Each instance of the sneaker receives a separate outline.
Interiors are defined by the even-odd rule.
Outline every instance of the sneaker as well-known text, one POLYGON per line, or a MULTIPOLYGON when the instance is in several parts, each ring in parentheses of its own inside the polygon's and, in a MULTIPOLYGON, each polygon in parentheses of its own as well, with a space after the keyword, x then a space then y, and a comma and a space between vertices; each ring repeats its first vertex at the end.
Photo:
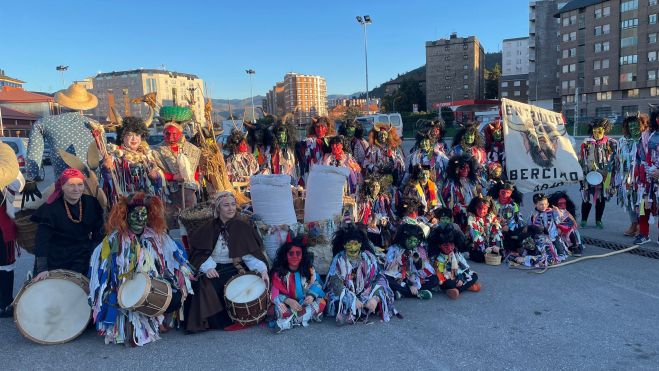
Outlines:
POLYGON ((450 289, 446 290, 446 293, 448 297, 455 300, 456 299, 459 297, 460 293, 458 289, 454 288, 455 289, 450 289))
POLYGON ((401 300, 402 298, 402 294, 398 291, 394 291, 395 296, 395 300, 401 300))
POLYGON ((419 290, 417 296, 417 297, 421 299, 428 300, 432 298, 432 294, 431 291, 427 290, 419 290))
POLYGON ((292 328, 291 321, 290 319, 286 319, 282 318, 277 320, 274 326, 273 331, 276 335, 284 331, 292 328))
POLYGON ((477 282, 475 283, 467 289, 468 291, 475 292, 479 292, 481 290, 481 286, 480 283, 477 282))
POLYGON ((641 245, 650 242, 650 241, 649 237, 641 235, 638 235, 634 241, 633 243, 636 245, 641 245))
POLYGON ((580 227, 583 228, 585 228, 587 225, 587 221, 583 220, 580 223, 580 227))
POLYGON ((596 228, 601 229, 605 228, 603 227, 603 223, 600 221, 596 221, 596 228))

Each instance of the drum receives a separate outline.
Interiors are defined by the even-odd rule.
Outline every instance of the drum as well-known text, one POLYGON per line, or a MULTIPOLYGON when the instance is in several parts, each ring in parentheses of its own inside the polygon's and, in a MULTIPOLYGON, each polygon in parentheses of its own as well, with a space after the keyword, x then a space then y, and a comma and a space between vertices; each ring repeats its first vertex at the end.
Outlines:
POLYGON ((586 176, 586 180, 589 185, 594 186, 600 185, 603 181, 603 175, 600 173, 596 171, 590 171, 586 176))
POLYGON ((14 302, 14 320, 19 331, 23 336, 34 342, 41 344, 61 344, 72 340, 79 336, 86 329, 91 313, 91 309, 88 303, 89 281, 85 276, 76 272, 65 270, 54 270, 49 272, 49 278, 40 281, 27 283, 19 292, 14 302))
POLYGON ((164 280, 150 277, 144 273, 135 273, 131 279, 126 281, 119 287, 118 296, 118 302, 121 308, 135 311, 150 317, 154 317, 162 315, 168 307, 172 299, 172 289, 169 283, 164 280))
POLYGON ((265 283, 260 276, 251 273, 241 275, 237 275, 231 278, 226 284, 224 290, 228 313, 233 321, 246 326, 258 324, 265 316, 267 312, 269 302, 268 295, 268 291, 265 283))

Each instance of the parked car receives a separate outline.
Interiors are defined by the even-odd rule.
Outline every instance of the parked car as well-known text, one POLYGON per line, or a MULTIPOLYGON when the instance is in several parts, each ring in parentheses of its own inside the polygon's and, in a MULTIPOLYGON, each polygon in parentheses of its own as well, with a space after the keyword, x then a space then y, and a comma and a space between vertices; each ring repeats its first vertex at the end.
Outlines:
POLYGON ((403 124, 401 115, 398 113, 394 113, 386 114, 382 113, 378 114, 357 117, 356 120, 360 122, 364 128, 364 132, 367 133, 372 129, 374 123, 380 123, 391 124, 397 131, 398 134, 402 139, 403 135, 403 124))
MULTIPOLYGON (((26 177, 26 172, 28 139, 27 138, 11 137, 2 137, 0 140, 4 143, 10 146, 14 151, 16 155, 21 173, 26 177)), ((43 160, 40 172, 37 176, 36 181, 41 181, 45 179, 45 170, 43 166, 43 160)))
POLYGON ((163 134, 152 134, 147 137, 147 142, 152 149, 157 147, 163 142, 164 138, 163 134))

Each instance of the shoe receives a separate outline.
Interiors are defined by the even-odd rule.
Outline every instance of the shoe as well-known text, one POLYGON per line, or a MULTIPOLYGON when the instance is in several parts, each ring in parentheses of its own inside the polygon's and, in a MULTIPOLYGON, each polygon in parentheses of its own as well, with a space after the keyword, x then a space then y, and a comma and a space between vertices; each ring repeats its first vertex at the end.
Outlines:
POLYGON ((632 237, 636 235, 638 231, 639 227, 638 223, 632 223, 628 229, 624 233, 625 236, 629 236, 632 237))
POLYGON ((481 286, 480 283, 477 282, 475 283, 467 289, 468 291, 475 292, 479 292, 481 290, 481 286))
POLYGON ((596 221, 596 228, 601 229, 605 228, 603 227, 603 223, 600 221, 596 221))
POLYGON ((291 321, 292 316, 288 318, 284 318, 278 319, 275 323, 273 330, 274 333, 278 334, 284 331, 292 328, 291 321))
POLYGON ((428 300, 432 298, 432 294, 431 291, 427 290, 419 290, 417 296, 417 297, 421 299, 428 300))
POLYGON ((446 290, 446 293, 449 298, 454 299, 454 300, 458 298, 460 294, 459 290, 454 288, 455 289, 450 289, 446 290))
POLYGON ((243 325, 239 323, 235 323, 233 324, 223 328, 224 331, 237 331, 246 329, 250 327, 250 326, 243 325))
POLYGON ((641 235, 639 234, 635 239, 633 242, 635 245, 641 245, 650 242, 650 239, 646 236, 641 235))
POLYGON ((398 291, 394 291, 395 296, 395 300, 401 300, 402 298, 402 294, 398 291))
POLYGON ((583 220, 580 223, 580 227, 583 228, 585 228, 587 225, 587 221, 583 220))

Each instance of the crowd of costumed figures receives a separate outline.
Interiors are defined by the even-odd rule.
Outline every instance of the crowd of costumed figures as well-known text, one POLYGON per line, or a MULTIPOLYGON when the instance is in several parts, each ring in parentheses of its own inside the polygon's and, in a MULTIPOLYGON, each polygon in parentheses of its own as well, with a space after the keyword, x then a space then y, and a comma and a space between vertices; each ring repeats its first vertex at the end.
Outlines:
POLYGON ((534 194, 532 214, 520 213, 521 193, 506 178, 506 155, 502 122, 498 117, 480 130, 476 123, 464 123, 447 144, 442 120, 420 120, 415 127, 413 148, 405 154, 399 133, 388 124, 375 123, 367 132, 359 121, 347 120, 338 127, 327 117, 313 117, 301 139, 291 113, 281 118, 264 112, 263 118, 232 127, 222 148, 217 144, 208 101, 204 117, 197 117, 188 106, 157 106, 154 92, 133 101, 148 106, 148 117, 123 117, 114 109, 112 124, 103 125, 82 114, 97 105, 97 98, 76 83, 55 95, 56 102, 72 112, 42 118, 32 126, 24 178, 10 147, 0 143, 0 183, 5 207, 0 210, 0 316, 13 317, 22 336, 41 344, 63 343, 78 337, 90 322, 105 342, 140 346, 156 340, 172 328, 194 333, 211 329, 240 330, 263 322, 276 333, 331 316, 339 325, 404 317, 395 307, 402 298, 430 299, 441 292, 453 300, 482 288, 475 266, 481 263, 543 269, 583 253, 579 229, 595 202, 596 226, 601 228, 605 202, 613 197, 629 211, 631 226, 625 233, 647 241, 649 219, 653 218, 656 177, 654 126, 645 115, 629 117, 623 122, 625 136, 618 142, 606 135, 611 126, 606 119, 596 120, 578 154, 586 179, 582 185, 581 224, 575 218, 575 205, 566 193, 534 194), (21 251, 35 255, 32 275, 14 299, 14 267, 21 251), (56 181, 52 184, 37 184, 45 144, 52 148, 51 159, 56 181), (164 141, 151 149, 146 140, 155 120, 162 126, 164 141), (105 140, 108 131, 116 131, 116 144, 105 140), (19 210, 12 205, 22 191, 23 201, 19 210))

